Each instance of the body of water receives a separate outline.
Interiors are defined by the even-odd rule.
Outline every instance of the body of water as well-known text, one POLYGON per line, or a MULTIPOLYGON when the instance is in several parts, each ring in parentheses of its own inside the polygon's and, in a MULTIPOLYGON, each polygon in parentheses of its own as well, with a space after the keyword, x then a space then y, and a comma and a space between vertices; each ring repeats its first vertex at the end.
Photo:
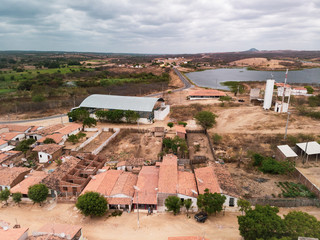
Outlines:
MULTIPOLYGON (((284 82, 285 76, 285 71, 256 71, 248 70, 245 68, 233 68, 231 69, 218 69, 208 70, 197 72, 191 72, 186 74, 187 77, 197 85, 203 87, 215 88, 228 90, 228 87, 224 86, 220 84, 221 82, 232 81, 264 81, 268 79, 272 78, 276 80, 276 82, 284 82)), ((287 83, 290 84, 295 83, 316 84, 320 85, 320 68, 315 68, 311 69, 307 69, 295 71, 289 71, 287 83)))

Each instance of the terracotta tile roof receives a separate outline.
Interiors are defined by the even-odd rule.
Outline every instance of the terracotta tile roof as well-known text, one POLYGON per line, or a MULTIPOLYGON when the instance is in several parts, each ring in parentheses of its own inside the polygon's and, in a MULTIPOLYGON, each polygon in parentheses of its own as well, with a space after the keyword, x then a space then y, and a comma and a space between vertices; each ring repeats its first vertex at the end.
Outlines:
POLYGON ((178 132, 186 134, 186 130, 184 126, 180 125, 175 125, 176 132, 178 132))
POLYGON ((48 188, 59 191, 60 189, 59 185, 62 178, 77 165, 77 163, 81 161, 82 160, 72 156, 63 156, 64 162, 57 168, 45 178, 42 181, 48 188))
POLYGON ((117 163, 117 167, 127 166, 125 165, 127 164, 126 161, 122 161, 117 163))
POLYGON ((133 186, 136 185, 138 177, 137 175, 129 172, 122 172, 114 186, 110 194, 110 196, 113 196, 119 194, 123 194, 129 196, 129 197, 133 197, 134 193, 134 189, 133 186))
MULTIPOLYGON (((0 152, 0 164, 2 164, 11 165, 9 164, 14 162, 12 161, 15 161, 17 157, 22 156, 22 152, 20 151, 14 151, 10 150, 12 151, 0 152)), ((18 159, 17 161, 19 161, 18 159)))
POLYGON ((92 191, 97 192, 105 196, 110 196, 113 189, 120 175, 123 171, 121 170, 109 170, 107 171, 94 176, 87 185, 82 192, 83 195, 86 192, 92 191))
POLYGON ((28 228, 14 228, 6 230, 0 229, 0 235, 1 239, 6 240, 19 240, 23 238, 21 238, 28 230, 28 228))
POLYGON ((212 193, 216 193, 214 192, 221 193, 221 191, 218 180, 215 174, 214 170, 212 166, 207 166, 209 167, 206 167, 194 169, 195 174, 197 182, 199 193, 199 194, 203 194, 205 189, 207 188, 212 193))
POLYGON ((297 87, 295 88, 293 89, 295 90, 308 90, 304 87, 297 87))
POLYGON ((160 166, 159 175, 159 185, 158 183, 159 189, 159 193, 169 193, 176 194, 177 192, 178 178, 177 161, 177 157, 174 155, 170 154, 163 157, 163 160, 160 166))
POLYGON ((56 130, 55 132, 58 133, 65 135, 69 134, 78 129, 81 129, 82 127, 82 125, 80 124, 74 123, 70 123, 72 124, 68 124, 68 125, 56 130))
MULTIPOLYGON (((154 166, 143 166, 138 176, 137 186, 140 190, 139 189, 138 196, 139 204, 157 204, 157 193, 159 174, 159 169, 154 166)), ((133 203, 137 203, 137 191, 135 191, 133 203)))
POLYGON ((143 166, 146 160, 143 158, 130 158, 126 160, 127 165, 132 166, 143 166))
POLYGON ((132 198, 126 198, 112 197, 114 198, 110 197, 108 199, 107 197, 108 204, 113 205, 131 205, 132 203, 132 198))
MULTIPOLYGON (((274 84, 278 87, 284 87, 285 85, 284 83, 276 83, 274 84)), ((291 88, 291 85, 287 84, 286 85, 286 88, 291 88)))
POLYGON ((29 132, 34 132, 37 131, 39 129, 40 130, 42 127, 39 126, 34 126, 29 130, 29 132), (40 129, 39 128, 40 128, 40 129))
POLYGON ((28 194, 28 190, 30 186, 40 183, 47 175, 49 174, 43 171, 34 171, 27 175, 27 176, 24 180, 9 190, 13 193, 19 192, 23 194, 28 194))
POLYGON ((210 89, 206 90, 193 90, 189 91, 189 96, 227 96, 227 94, 225 92, 213 89, 210 89))
POLYGON ((181 194, 188 196, 195 197, 199 196, 198 195, 198 194, 193 193, 192 190, 196 192, 197 192, 197 188, 195 180, 194 174, 189 172, 178 171, 178 193, 181 194))
POLYGON ((168 237, 168 240, 208 240, 210 239, 198 236, 181 236, 179 237, 168 237))
POLYGON ((4 140, 9 141, 15 138, 17 138, 15 137, 21 134, 25 134, 21 132, 8 132, 6 133, 2 133, 0 136, 0 138, 4 140))
POLYGON ((64 233, 66 237, 66 239, 72 239, 82 228, 81 226, 75 225, 64 224, 54 223, 48 223, 43 226, 36 232, 41 233, 46 233, 46 234, 50 233, 59 234, 64 233))
POLYGON ((7 141, 2 139, 0 139, 0 145, 2 145, 6 143, 7 143, 7 141))
POLYGON ((44 142, 46 140, 44 139, 51 138, 57 143, 60 143, 61 142, 64 135, 59 133, 53 133, 55 134, 47 135, 39 140, 37 141, 40 143, 44 142))
POLYGON ((5 167, 0 167, 0 185, 5 186, 9 186, 14 187, 12 186, 11 186, 13 181, 21 174, 27 174, 31 169, 23 167, 11 167, 13 168, 5 167))
POLYGON ((220 187, 222 191, 222 193, 232 196, 237 197, 239 196, 239 193, 237 188, 236 185, 235 185, 230 173, 227 169, 226 166, 218 163, 214 163, 213 166, 212 166, 217 177, 219 184, 220 187))
POLYGON ((36 134, 44 136, 54 133, 55 131, 64 127, 64 125, 62 124, 55 124, 57 125, 53 125, 43 128, 42 128, 34 132, 33 134, 36 134))
POLYGON ((47 144, 43 145, 39 145, 34 148, 33 151, 39 152, 43 152, 49 154, 53 154, 59 150, 63 148, 63 146, 56 144, 47 144))
POLYGON ((5 125, 0 125, 0 129, 5 128, 9 128, 7 129, 11 132, 25 132, 29 129, 31 129, 31 126, 16 125, 14 124, 7 124, 5 125))
POLYGON ((62 238, 62 237, 55 236, 52 234, 42 234, 38 236, 30 236, 26 239, 29 240, 66 240, 66 238, 62 238))

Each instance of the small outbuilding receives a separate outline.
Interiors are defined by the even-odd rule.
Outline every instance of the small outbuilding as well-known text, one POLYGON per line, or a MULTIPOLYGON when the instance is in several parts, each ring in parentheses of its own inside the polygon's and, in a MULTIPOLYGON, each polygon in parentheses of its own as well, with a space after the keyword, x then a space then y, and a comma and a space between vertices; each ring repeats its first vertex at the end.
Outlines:
POLYGON ((186 133, 186 128, 184 126, 180 125, 175 125, 176 135, 180 138, 185 139, 186 137, 187 131, 186 133))
POLYGON ((56 144, 47 144, 43 145, 39 145, 34 148, 33 151, 38 153, 39 164, 40 163, 46 163, 50 161, 52 162, 53 161, 59 158, 62 154, 62 150, 63 146, 56 144))
POLYGON ((290 146, 286 145, 280 145, 278 146, 277 147, 277 151, 276 158, 279 160, 286 160, 284 159, 296 160, 296 159, 298 156, 292 149, 290 146))
POLYGON ((193 90, 189 91, 188 98, 190 100, 197 100, 206 99, 219 98, 223 96, 227 96, 227 94, 225 92, 213 89, 208 89, 202 90, 202 89, 200 90, 193 90))
POLYGON ((308 156, 307 157, 307 162, 310 156, 316 159, 316 161, 317 161, 320 154, 320 144, 315 141, 310 142, 298 143, 296 144, 299 149, 301 156, 304 155, 308 156))

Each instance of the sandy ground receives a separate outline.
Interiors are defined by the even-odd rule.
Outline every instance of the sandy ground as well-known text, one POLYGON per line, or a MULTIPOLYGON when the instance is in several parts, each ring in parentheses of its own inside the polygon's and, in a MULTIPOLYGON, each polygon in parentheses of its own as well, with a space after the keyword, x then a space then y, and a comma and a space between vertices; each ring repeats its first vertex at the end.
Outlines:
POLYGON ((210 146, 208 140, 208 139, 205 134, 197 133, 189 133, 187 138, 189 147, 189 155, 190 159, 194 159, 194 156, 205 156, 208 160, 212 160, 214 159, 210 150, 210 146), (200 145, 199 151, 196 151, 195 147, 194 146, 196 145, 200 145))
POLYGON ((248 58, 246 59, 238 60, 230 63, 230 65, 239 66, 251 66, 268 69, 272 69, 285 68, 285 66, 281 65, 280 62, 294 63, 293 61, 283 60, 278 60, 272 59, 268 60, 267 58, 248 58))
MULTIPOLYGON (((319 164, 315 164, 313 163, 307 165, 310 167, 297 167, 298 170, 317 186, 320 187, 320 168, 319 164), (311 168, 311 164, 315 166, 313 166, 311 168)), ((309 162, 311 162, 310 160, 309 162)), ((314 160, 313 161, 314 163, 314 160)))
POLYGON ((79 146, 89 138, 95 134, 97 132, 88 132, 84 131, 83 133, 84 133, 87 135, 81 139, 78 143, 74 144, 71 142, 66 141, 64 144, 65 148, 63 149, 73 149, 79 146))
MULTIPOLYGON (((107 132, 103 131, 92 141, 86 146, 82 149, 79 150, 82 152, 91 152, 95 150, 97 148, 113 134, 113 132, 107 132)), ((95 131, 94 133, 96 133, 95 131)))
POLYGON ((0 219, 14 225, 16 220, 23 227, 29 227, 29 234, 39 229, 44 224, 48 222, 66 223, 83 226, 83 234, 89 240, 116 240, 129 239, 136 240, 153 239, 166 240, 171 236, 204 236, 210 239, 221 240, 227 240, 242 239, 239 235, 237 220, 238 212, 226 212, 225 216, 221 213, 217 216, 211 216, 204 224, 198 223, 192 217, 188 219, 184 213, 174 217, 172 213, 157 213, 151 216, 147 216, 146 213, 140 213, 140 228, 137 227, 137 213, 125 213, 120 217, 107 217, 95 218, 83 217, 75 208, 73 204, 57 204, 53 203, 42 207, 38 205, 27 204, 23 204, 19 207, 14 205, 6 207, 0 208, 0 219))

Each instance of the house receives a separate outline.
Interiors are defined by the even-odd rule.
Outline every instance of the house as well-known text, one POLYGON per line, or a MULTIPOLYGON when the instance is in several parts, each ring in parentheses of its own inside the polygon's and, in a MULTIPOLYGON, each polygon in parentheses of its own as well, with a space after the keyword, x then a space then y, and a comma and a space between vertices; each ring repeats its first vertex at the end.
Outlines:
POLYGON ((8 146, 8 141, 1 139, 0 140, 0 150, 3 149, 8 146))
POLYGON ((13 187, 11 188, 10 192, 13 193, 19 192, 24 196, 22 197, 27 198, 28 192, 29 187, 40 183, 44 178, 48 176, 48 173, 47 173, 43 171, 32 171, 24 177, 24 180, 23 180, 19 183, 13 187))
POLYGON ((41 139, 37 141, 38 143, 43 144, 45 140, 50 138, 54 140, 55 142, 56 143, 62 145, 64 144, 64 135, 59 133, 52 133, 54 134, 50 134, 45 136, 41 138, 39 138, 41 139))
POLYGON ((197 183, 198 189, 199 194, 204 194, 206 188, 212 193, 219 193, 226 196, 226 200, 224 206, 234 207, 237 206, 237 200, 239 196, 237 189, 229 172, 226 167, 222 165, 217 163, 212 163, 214 165, 201 168, 198 168, 194 170, 197 183))
POLYGON ((134 192, 134 185, 136 185, 138 176, 135 174, 121 170, 109 170, 99 174, 92 177, 92 178, 88 184, 82 192, 82 194, 91 191, 98 192, 104 196, 107 200, 109 205, 109 209, 125 209, 131 211, 132 204, 134 192))
MULTIPOLYGON (((32 237, 38 237, 42 236, 46 237, 42 239, 56 239, 52 237, 59 237, 63 239, 72 240, 83 240, 84 238, 82 232, 82 227, 77 225, 61 224, 53 222, 49 223, 48 223, 43 226, 37 231, 32 233, 32 237)), ((39 239, 41 238, 29 238, 32 239, 39 239)))
POLYGON ((292 160, 296 160, 298 156, 288 145, 279 145, 278 147, 277 145, 277 150, 276 159, 281 160, 291 159, 292 160))
POLYGON ((33 128, 30 126, 16 125, 12 124, 8 124, 6 125, 0 125, 0 133, 9 132, 19 132, 26 133, 28 132, 33 128))
POLYGON ((175 125, 176 134, 179 138, 186 139, 186 133, 187 135, 185 127, 182 125, 175 125))
POLYGON ((94 94, 89 96, 85 99, 83 101, 79 106, 85 108, 90 109, 121 110, 129 110, 134 111, 138 113, 140 117, 137 122, 148 124, 150 124, 155 120, 163 120, 169 114, 170 110, 170 106, 164 104, 164 98, 140 97, 128 96, 106 95, 98 94, 94 94))
POLYGON ((0 152, 0 163, 2 167, 13 167, 17 165, 17 164, 21 162, 23 156, 24 156, 23 152, 19 151, 18 151, 8 150, 10 151, 0 152))
POLYGON ((0 239, 7 240, 26 240, 28 237, 28 228, 13 228, 9 229, 5 228, 4 229, 0 228, 0 239))
POLYGON ((70 135, 74 135, 80 132, 82 128, 82 125, 80 124, 75 123, 71 123, 55 131, 55 133, 59 133, 64 135, 64 140, 66 140, 70 135))
POLYGON ((227 94, 225 92, 213 89, 202 89, 200 90, 190 90, 188 95, 188 99, 191 100, 197 100, 206 99, 219 98, 223 96, 227 96, 227 94))
POLYGON ((0 189, 2 190, 6 189, 10 189, 19 183, 23 180, 25 175, 30 172, 31 169, 23 167, 11 167, 13 168, 7 167, 0 167, 0 189))
POLYGON ((47 144, 43 145, 39 145, 34 148, 33 151, 38 153, 39 164, 40 163, 47 163, 48 161, 52 161, 51 162, 59 158, 62 154, 62 152, 63 146, 55 144, 47 144))
POLYGON ((126 161, 120 161, 122 162, 118 162, 116 168, 117 166, 117 170, 121 170, 125 171, 126 169, 126 165, 127 165, 126 161))
POLYGON ((86 154, 87 155, 77 157, 69 156, 64 156, 61 158, 63 162, 62 164, 45 178, 41 181, 51 190, 51 195, 70 196, 78 196, 91 179, 91 176, 94 176, 103 166, 106 160, 106 159, 96 155, 86 154))
POLYGON ((293 88, 291 92, 292 95, 307 95, 308 93, 307 89, 304 87, 295 87, 297 88, 293 88))
POLYGON ((140 172, 139 173, 135 191, 133 203, 134 203, 134 208, 136 209, 138 208, 142 210, 147 210, 149 207, 155 210, 157 210, 157 192, 158 188, 159 172, 159 168, 158 168, 154 166, 143 166, 140 172))
POLYGON ((16 141, 20 141, 24 139, 25 137, 25 133, 19 132, 6 132, 8 133, 3 133, 0 135, 0 139, 7 141, 10 143, 11 141, 15 142, 16 141))
POLYGON ((180 198, 182 203, 187 199, 191 199, 192 200, 191 211, 198 211, 197 202, 198 192, 194 174, 190 172, 182 171, 178 171, 178 183, 177 196, 180 198))
POLYGON ((37 141, 46 136, 49 135, 53 134, 56 130, 63 128, 65 126, 62 124, 57 124, 42 128, 38 128, 31 132, 27 134, 27 138, 32 138, 36 140, 37 141))

